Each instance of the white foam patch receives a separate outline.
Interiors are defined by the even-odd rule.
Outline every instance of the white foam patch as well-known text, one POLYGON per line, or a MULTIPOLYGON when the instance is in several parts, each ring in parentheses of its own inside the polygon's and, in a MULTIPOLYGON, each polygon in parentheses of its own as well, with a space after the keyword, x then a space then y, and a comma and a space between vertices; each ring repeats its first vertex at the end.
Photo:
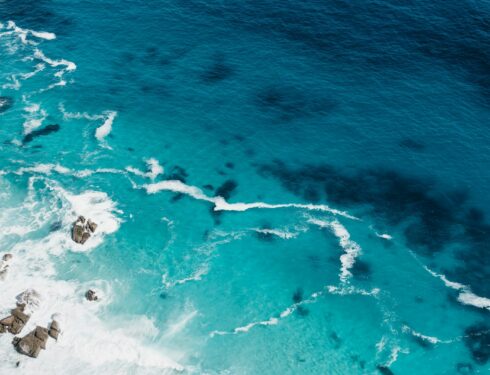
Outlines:
MULTIPOLYGON (((94 241, 86 243, 87 249, 93 249, 102 242, 103 238, 116 230, 120 223, 116 206, 105 193, 91 191, 75 194, 66 191, 56 183, 43 177, 30 177, 28 197, 22 206, 11 208, 9 215, 0 216, 1 227, 20 218, 19 225, 32 225, 21 217, 34 217, 33 230, 57 220, 61 220, 61 229, 50 233, 45 238, 17 241, 8 251, 13 254, 6 281, 0 281, 3 290, 0 296, 0 316, 7 316, 9 309, 13 308, 18 297, 23 291, 33 288, 39 297, 33 309, 31 318, 24 329, 22 335, 39 325, 47 327, 54 316, 60 323, 62 333, 58 341, 48 340, 47 347, 35 361, 16 353, 7 337, 0 341, 0 350, 2 357, 0 364, 0 373, 9 373, 14 370, 20 374, 35 374, 47 375, 61 373, 76 373, 84 375, 99 373, 162 373, 185 370, 183 366, 166 354, 164 348, 156 348, 144 343, 159 333, 157 329, 146 316, 118 323, 118 328, 112 328, 99 318, 99 314, 115 298, 111 286, 117 281, 93 280, 82 284, 73 280, 58 280, 54 262, 55 257, 77 248, 70 238, 70 231, 73 220, 79 214, 85 214, 99 224, 94 241), (87 288, 94 288, 101 298, 98 302, 89 302, 83 297, 87 288), (132 330, 134 321, 142 330, 132 330), (18 360, 21 366, 15 369, 18 360)), ((3 230, 0 234, 0 240, 4 240, 5 236, 3 230)), ((176 358, 182 354, 174 353, 176 358)))
POLYGON ((286 240, 293 239, 299 236, 300 233, 306 231, 306 228, 300 228, 302 229, 295 232, 292 232, 286 229, 284 230, 277 229, 259 228, 252 228, 252 230, 258 233, 264 234, 267 235, 272 235, 286 240))
POLYGON ((14 21, 7 21, 7 29, 12 31, 19 37, 23 44, 37 45, 37 41, 29 40, 28 37, 30 35, 36 38, 41 39, 48 40, 52 40, 56 38, 55 34, 50 32, 36 31, 22 28, 18 27, 14 21))
POLYGON ((34 130, 38 128, 42 125, 44 121, 47 117, 47 113, 45 110, 41 109, 39 104, 35 103, 30 103, 28 101, 26 107, 23 108, 26 113, 22 116, 26 119, 23 124, 23 134, 26 135, 30 134, 34 130))
POLYGON ((344 226, 338 220, 326 221, 311 217, 308 222, 323 228, 329 228, 338 239, 340 245, 344 250, 344 254, 341 255, 340 260, 341 264, 340 277, 341 282, 346 283, 352 276, 351 269, 355 263, 356 258, 361 254, 361 247, 350 238, 350 234, 344 226))
POLYGON ((450 343, 454 341, 452 340, 442 340, 436 337, 432 336, 425 335, 418 332, 406 325, 405 325, 403 326, 402 327, 402 332, 411 334, 412 335, 419 338, 432 344, 445 343, 450 343))
POLYGON ((391 240, 394 238, 390 235, 385 233, 381 233, 375 232, 376 236, 383 239, 387 240, 391 240))
POLYGON ((96 129, 95 136, 100 142, 104 141, 107 136, 111 133, 114 120, 117 114, 117 112, 113 111, 108 111, 105 113, 106 117, 102 125, 96 129))
POLYGON ((472 292, 470 287, 459 283, 448 280, 445 275, 437 273, 431 270, 426 266, 424 266, 425 270, 433 276, 442 280, 445 285, 450 288, 459 291, 458 301, 464 304, 469 305, 476 307, 485 309, 490 310, 490 298, 481 297, 477 295, 472 292))
POLYGON ((315 211, 322 211, 349 218, 355 220, 359 220, 343 211, 333 209, 326 205, 302 204, 291 203, 283 204, 270 204, 262 202, 244 203, 229 203, 223 198, 219 196, 215 197, 210 197, 203 193, 203 191, 197 187, 188 185, 178 180, 167 180, 150 184, 146 184, 142 186, 147 192, 149 194, 154 194, 163 191, 170 191, 185 194, 199 200, 207 201, 214 204, 214 209, 217 211, 246 211, 252 209, 269 209, 292 208, 297 208, 315 211))

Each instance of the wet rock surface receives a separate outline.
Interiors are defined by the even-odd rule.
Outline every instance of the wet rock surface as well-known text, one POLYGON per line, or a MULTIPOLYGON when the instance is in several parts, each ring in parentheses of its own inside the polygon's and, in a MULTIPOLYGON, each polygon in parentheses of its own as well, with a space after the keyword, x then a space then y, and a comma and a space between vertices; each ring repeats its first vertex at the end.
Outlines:
POLYGON ((31 317, 24 312, 25 305, 19 304, 16 309, 11 310, 11 315, 0 320, 0 333, 8 332, 14 334, 19 334, 22 330, 30 318, 31 317))
POLYGON ((35 358, 37 358, 41 350, 46 349, 46 345, 48 338, 48 330, 43 327, 37 326, 34 330, 22 338, 15 337, 12 342, 15 348, 19 353, 35 358))
POLYGON ((86 300, 87 299, 89 301, 97 301, 99 298, 94 290, 90 289, 85 293, 86 300))
POLYGON ((72 240, 77 243, 84 244, 97 229, 97 224, 89 219, 87 221, 84 216, 79 216, 73 225, 72 234, 72 240))

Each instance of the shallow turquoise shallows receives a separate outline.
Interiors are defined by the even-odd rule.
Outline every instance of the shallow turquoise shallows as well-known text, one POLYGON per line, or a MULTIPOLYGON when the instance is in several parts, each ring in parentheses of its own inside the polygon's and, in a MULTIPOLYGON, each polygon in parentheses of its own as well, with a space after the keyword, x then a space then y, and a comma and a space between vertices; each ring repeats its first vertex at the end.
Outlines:
POLYGON ((470 1, 332 0, 182 1, 105 0, 0 0, 0 257, 8 253, 14 256, 0 263, 0 319, 7 316, 23 291, 33 289, 40 295, 25 306, 31 316, 21 336, 56 319, 63 330, 57 342, 51 338, 36 360, 15 352, 11 333, 0 334, 0 374, 82 375, 165 374, 343 374, 419 375, 488 374, 490 370, 490 170, 490 8, 488 3, 470 1), (84 245, 71 240, 72 224, 81 214, 99 226, 84 245), (100 297, 89 302, 84 294, 91 288, 100 297))

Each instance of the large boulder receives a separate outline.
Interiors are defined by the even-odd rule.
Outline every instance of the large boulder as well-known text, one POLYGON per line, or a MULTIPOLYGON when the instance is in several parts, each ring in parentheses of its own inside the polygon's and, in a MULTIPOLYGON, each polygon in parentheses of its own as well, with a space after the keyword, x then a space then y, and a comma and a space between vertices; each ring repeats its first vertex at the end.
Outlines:
POLYGON ((92 233, 94 233, 97 227, 97 224, 90 220, 86 220, 84 216, 79 216, 73 225, 72 232, 72 237, 73 241, 80 244, 84 244, 90 237, 92 233))
POLYGON ((28 321, 30 317, 24 311, 25 306, 21 305, 11 311, 11 315, 1 320, 0 321, 0 332, 2 333, 7 331, 13 334, 19 334, 22 330, 28 321))
POLYGON ((12 342, 17 351, 22 354, 35 358, 37 358, 39 354, 42 349, 46 349, 46 343, 48 339, 48 330, 43 327, 37 326, 34 330, 22 338, 15 337, 12 342))

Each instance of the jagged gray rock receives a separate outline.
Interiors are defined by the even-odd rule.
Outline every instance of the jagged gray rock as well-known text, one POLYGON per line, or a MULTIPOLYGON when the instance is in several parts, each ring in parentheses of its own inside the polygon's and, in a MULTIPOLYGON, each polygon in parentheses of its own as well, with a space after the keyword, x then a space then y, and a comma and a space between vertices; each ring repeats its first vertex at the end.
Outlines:
POLYGON ((90 289, 86 292, 85 296, 87 300, 92 301, 97 301, 98 299, 98 297, 95 291, 91 289, 90 289))
POLYGON ((79 216, 73 225, 72 233, 72 237, 73 241, 80 244, 84 244, 90 237, 92 233, 94 233, 97 227, 97 224, 90 220, 86 220, 84 216, 79 216))
POLYGON ((43 327, 37 326, 35 329, 22 338, 14 337, 12 342, 17 351, 22 354, 35 358, 37 358, 39 354, 42 349, 46 349, 46 343, 48 339, 48 330, 43 327))
POLYGON ((7 331, 13 334, 19 334, 22 330, 28 321, 30 316, 24 313, 25 305, 17 305, 19 306, 11 311, 11 315, 1 320, 0 321, 0 332, 3 333, 7 331))

